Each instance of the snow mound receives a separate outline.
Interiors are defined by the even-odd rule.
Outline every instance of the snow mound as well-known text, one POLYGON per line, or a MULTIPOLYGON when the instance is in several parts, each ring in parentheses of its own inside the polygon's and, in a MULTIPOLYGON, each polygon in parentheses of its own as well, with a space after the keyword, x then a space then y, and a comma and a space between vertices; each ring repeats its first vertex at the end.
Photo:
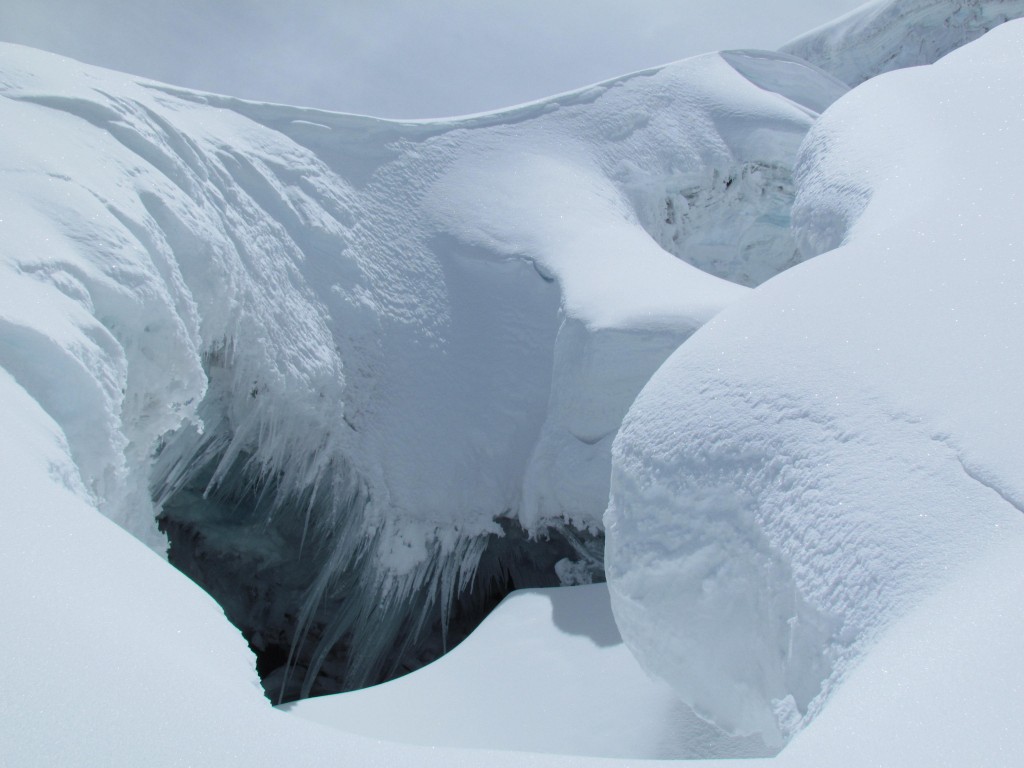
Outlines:
POLYGON ((978 38, 998 25, 1024 15, 1024 0, 874 0, 836 20, 803 35, 784 46, 782 51, 813 63, 853 87, 879 74, 900 68, 930 64, 959 47, 978 38))
POLYGON ((923 598, 951 586, 974 564, 1007 547, 1024 556, 1024 462, 1020 384, 1024 377, 1018 330, 1024 322, 1018 287, 1024 282, 1019 190, 1021 175, 1024 23, 1010 23, 930 67, 895 72, 868 82, 835 103, 812 129, 800 153, 793 223, 803 257, 839 247, 774 278, 715 318, 665 362, 631 408, 615 441, 606 564, 615 615, 626 642, 646 669, 668 681, 698 713, 732 733, 758 733, 777 745, 809 723, 865 652, 923 598))

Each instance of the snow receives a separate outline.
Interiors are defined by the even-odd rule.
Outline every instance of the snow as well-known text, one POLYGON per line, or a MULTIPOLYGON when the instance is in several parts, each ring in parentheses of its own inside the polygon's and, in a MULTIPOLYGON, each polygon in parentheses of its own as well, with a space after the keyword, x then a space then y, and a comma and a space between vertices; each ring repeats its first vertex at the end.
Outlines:
POLYGON ((426 746, 496 749, 585 756, 636 758, 691 758, 711 755, 741 757, 763 754, 765 747, 758 739, 733 739, 701 720, 678 701, 665 684, 647 678, 622 643, 611 613, 605 584, 518 591, 506 598, 464 642, 435 662, 402 678, 359 691, 307 699, 281 707, 294 715, 351 733, 426 746))
MULTIPOLYGON (((599 534, 607 496, 611 442, 622 416, 651 373, 684 338, 747 290, 701 270, 703 249, 751 236, 757 243, 781 242, 782 268, 793 260, 786 199, 758 202, 791 169, 798 145, 820 109, 844 89, 825 74, 778 54, 703 56, 501 112, 455 120, 400 123, 205 95, 113 73, 15 46, 3 46, 0 118, 11 130, 0 155, 12 211, 4 226, 5 293, 25 299, 45 293, 51 313, 20 312, 12 298, 7 339, 30 333, 49 338, 45 357, 30 344, 7 342, 6 366, 59 423, 96 506, 159 551, 164 547, 154 512, 181 491, 234 504, 249 489, 267 503, 260 513, 301 528, 299 549, 321 565, 296 631, 301 638, 342 575, 357 570, 358 594, 346 608, 360 648, 387 648, 407 618, 422 625, 464 589, 499 516, 515 520, 533 534, 555 525, 599 534), (732 168, 747 168, 737 196, 711 196, 691 212, 677 259, 656 245, 646 213, 672 199, 682 179, 719 184, 732 168)), ((350 674, 353 685, 375 677, 382 662, 370 654, 350 674)))
POLYGON ((774 48, 804 30, 823 23, 859 4, 858 0, 788 0, 767 6, 754 0, 690 0, 682 10, 674 0, 640 0, 629 5, 606 1, 568 0, 554 5, 538 0, 479 5, 457 0, 434 0, 424 5, 398 0, 325 5, 304 0, 283 0, 272 5, 244 0, 222 0, 214 5, 203 0, 144 0, 128 14, 117 3, 100 0, 83 5, 65 0, 37 0, 0 4, 2 39, 54 52, 89 63, 184 86, 263 101, 274 101, 391 118, 455 116, 535 99, 636 70, 727 47, 774 48))
POLYGON ((1024 15, 1024 2, 1017 0, 873 0, 841 17, 804 34, 782 47, 782 51, 813 63, 851 86, 855 86, 877 75, 896 69, 933 63, 948 53, 976 39, 1000 24, 1024 15))
MULTIPOLYGON (((1019 399, 1019 182, 1024 22, 1008 23, 932 66, 889 73, 850 91, 791 56, 741 51, 706 56, 517 108, 454 121, 397 123, 192 93, 10 45, 0 47, 0 464, 3 607, 0 753, 10 765, 586 765, 654 758, 778 754, 750 766, 1017 764, 1021 750, 1019 565, 1024 541, 1019 399), (170 497, 239 488, 260 497, 256 513, 290 517, 319 573, 299 625, 339 583, 356 592, 351 613, 337 617, 369 668, 380 648, 466 588, 487 536, 510 518, 534 533, 548 526, 599 534, 609 473, 607 586, 514 594, 456 651, 403 680, 294 708, 319 723, 273 710, 259 688, 251 652, 209 596, 166 563, 154 514, 170 497)), ((566 579, 586 581, 590 570, 562 560, 566 579)))
POLYGON ((800 151, 793 222, 803 256, 840 246, 771 280, 705 325, 662 366, 631 408, 615 444, 606 561, 614 611, 626 643, 645 668, 667 680, 700 714, 732 733, 760 733, 778 745, 812 721, 866 653, 890 632, 906 634, 904 617, 931 594, 958 589, 959 579, 1008 549, 1020 556, 1023 539, 1019 401, 1020 356, 1016 354, 1021 280, 1019 198, 1022 85, 1018 76, 1024 25, 1011 22, 929 68, 899 71, 874 79, 839 100, 815 125, 800 151))
POLYGON ((273 711, 261 693, 250 653, 240 635, 225 620, 218 606, 191 582, 95 510, 57 423, 4 371, 0 373, 0 435, 0 480, 5 491, 0 517, 4 533, 0 578, 4 592, 4 632, 0 634, 0 649, 5 659, 0 698, 0 751, 5 765, 115 765, 264 764, 281 761, 312 765, 331 765, 331 734, 304 727, 273 711))

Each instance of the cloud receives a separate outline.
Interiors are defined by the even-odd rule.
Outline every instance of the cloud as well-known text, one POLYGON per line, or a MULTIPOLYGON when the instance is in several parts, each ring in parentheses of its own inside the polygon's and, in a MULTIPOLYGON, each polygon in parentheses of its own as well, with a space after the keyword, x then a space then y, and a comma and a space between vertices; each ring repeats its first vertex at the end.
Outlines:
POLYGON ((780 0, 770 4, 755 0, 514 0, 228 0, 140 0, 132 5, 121 0, 6 0, 0 4, 0 38, 62 53, 88 62, 182 85, 250 98, 394 117, 428 117, 488 110, 538 98, 708 50, 743 47, 771 48, 860 4, 854 0, 780 0))

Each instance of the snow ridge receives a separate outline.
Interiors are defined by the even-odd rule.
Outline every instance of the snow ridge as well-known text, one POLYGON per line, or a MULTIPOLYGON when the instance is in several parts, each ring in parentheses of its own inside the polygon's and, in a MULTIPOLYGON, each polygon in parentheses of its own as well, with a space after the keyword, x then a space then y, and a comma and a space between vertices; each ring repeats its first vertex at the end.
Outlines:
POLYGON ((838 19, 803 35, 782 47, 782 51, 813 63, 852 87, 880 74, 896 69, 933 63, 948 53, 976 39, 1004 22, 1024 16, 1024 3, 1020 0, 874 0, 838 19))

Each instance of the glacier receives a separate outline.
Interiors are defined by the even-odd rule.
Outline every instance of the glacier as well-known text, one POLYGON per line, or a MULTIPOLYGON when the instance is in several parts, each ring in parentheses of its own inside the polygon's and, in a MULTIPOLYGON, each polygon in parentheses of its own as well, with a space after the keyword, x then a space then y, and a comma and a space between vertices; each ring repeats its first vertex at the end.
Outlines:
POLYGON ((130 78, 15 46, 3 47, 4 124, 21 126, 1 152, 4 172, 21 180, 5 206, 5 368, 60 424, 93 504, 159 552, 165 545, 155 517, 172 537, 171 559, 210 589, 258 648, 277 658, 277 684, 294 689, 291 665, 305 678, 298 693, 308 696, 326 662, 336 689, 373 683, 433 653, 424 639, 503 585, 539 586, 601 578, 601 539, 613 437, 632 399, 669 353, 719 310, 799 258, 788 227, 795 151, 818 113, 847 89, 832 77, 792 57, 755 51, 703 56, 502 112, 446 121, 398 122, 242 101, 130 78))
MULTIPOLYGON (((1015 764, 1021 753, 1019 570, 1022 540, 1015 360, 1022 23, 1009 22, 928 67, 885 73, 846 93, 854 78, 831 64, 885 48, 856 35, 815 65, 787 53, 726 50, 509 110, 448 120, 399 122, 250 102, 168 86, 16 46, 0 45, 0 471, 4 615, 0 753, 12 764, 578 765, 643 758, 767 756, 751 766, 1015 764), (600 580, 608 584, 515 593, 456 651, 397 682, 297 705, 317 723, 271 708, 262 689, 291 696, 365 684, 420 665, 452 645, 510 587, 600 580), (485 712, 491 685, 521 705, 485 712), (169 558, 216 596, 220 606, 163 558, 169 558), (415 706, 427 700, 438 736, 415 706)), ((909 0, 885 6, 938 57, 956 42, 909 0)), ((1003 19, 983 2, 985 24, 1003 19)))

